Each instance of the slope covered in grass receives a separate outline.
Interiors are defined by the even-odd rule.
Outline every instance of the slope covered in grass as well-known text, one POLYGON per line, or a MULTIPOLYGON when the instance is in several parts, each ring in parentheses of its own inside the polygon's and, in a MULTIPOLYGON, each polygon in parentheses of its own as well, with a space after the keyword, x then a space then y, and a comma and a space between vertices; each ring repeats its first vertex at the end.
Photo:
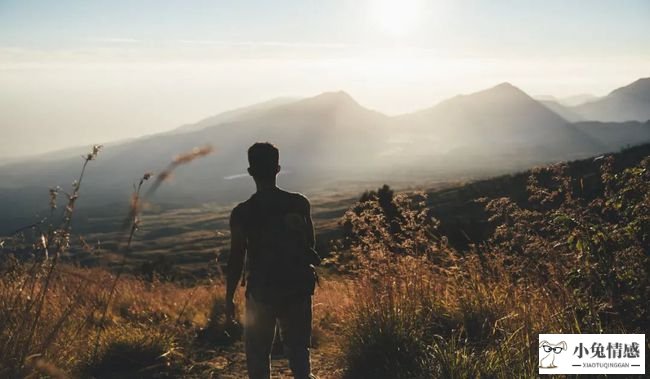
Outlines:
MULTIPOLYGON (((313 352, 315 372, 322 378, 398 378, 537 377, 537 333, 643 333, 648 318, 650 231, 650 146, 646 145, 603 157, 537 168, 526 172, 434 192, 394 193, 388 186, 365 193, 341 218, 335 253, 322 270, 322 283, 315 296, 313 352)), ((223 301, 224 285, 218 273, 191 284, 163 280, 159 277, 122 275, 118 265, 112 272, 102 268, 80 268, 57 260, 75 238, 65 220, 72 217, 74 204, 66 211, 63 226, 46 234, 28 233, 2 241, 0 265, 0 377, 111 377, 118 378, 211 377, 238 378, 246 377, 239 327, 225 322, 223 301)), ((287 360, 276 360, 273 369, 287 375, 287 360)))

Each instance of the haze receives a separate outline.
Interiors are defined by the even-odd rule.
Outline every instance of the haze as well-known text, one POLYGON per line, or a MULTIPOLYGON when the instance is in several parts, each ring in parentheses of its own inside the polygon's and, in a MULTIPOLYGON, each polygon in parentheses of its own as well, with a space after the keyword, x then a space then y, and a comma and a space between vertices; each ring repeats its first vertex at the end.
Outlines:
POLYGON ((376 1, 183 1, 4 1, 0 2, 0 154, 4 159, 37 154, 72 146, 130 138, 165 131, 226 110, 282 96, 304 97, 339 89, 347 91, 363 105, 392 115, 424 108, 459 93, 469 93, 507 80, 530 94, 564 97, 586 93, 602 96, 611 90, 647 75, 650 62, 650 1, 559 1, 531 2, 382 0, 376 1))

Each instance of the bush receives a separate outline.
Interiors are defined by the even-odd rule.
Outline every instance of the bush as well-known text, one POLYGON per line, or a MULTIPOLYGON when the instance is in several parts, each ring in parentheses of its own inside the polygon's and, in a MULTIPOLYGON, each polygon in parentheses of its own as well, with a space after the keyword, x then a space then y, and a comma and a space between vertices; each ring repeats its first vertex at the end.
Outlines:
POLYGON ((346 213, 342 221, 345 233, 344 249, 336 258, 350 268, 358 283, 347 327, 344 332, 343 363, 349 378, 436 378, 475 377, 504 378, 537 376, 537 334, 542 333, 641 333, 647 320, 650 292, 648 252, 650 245, 650 158, 643 159, 637 166, 617 169, 613 158, 608 157, 602 163, 600 192, 585 189, 564 163, 532 170, 527 184, 528 201, 518 203, 509 198, 481 199, 495 226, 494 235, 483 245, 462 253, 450 248, 444 239, 436 236, 436 221, 430 218, 421 194, 396 194, 386 188, 364 194, 359 204, 346 213))
POLYGON ((624 329, 630 332, 642 332, 648 319, 650 291, 650 279, 647 274, 650 268, 650 158, 645 158, 636 166, 616 170, 615 157, 609 156, 602 160, 600 180, 601 193, 587 197, 581 195, 587 191, 582 187, 582 181, 570 176, 566 164, 559 164, 534 170, 530 174, 528 188, 530 199, 525 209, 506 198, 488 201, 486 207, 494 216, 490 219, 497 224, 496 232, 489 242, 503 255, 509 257, 508 269, 514 277, 524 276, 544 286, 550 282, 565 287, 575 295, 572 302, 581 332, 603 333, 613 329, 624 329))

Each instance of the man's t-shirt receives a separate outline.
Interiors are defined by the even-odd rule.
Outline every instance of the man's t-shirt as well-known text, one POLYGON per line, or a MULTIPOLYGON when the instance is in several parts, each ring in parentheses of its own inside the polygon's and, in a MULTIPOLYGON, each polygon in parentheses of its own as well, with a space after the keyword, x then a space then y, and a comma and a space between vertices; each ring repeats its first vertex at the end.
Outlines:
POLYGON ((271 300, 313 294, 313 286, 307 266, 298 261, 312 242, 309 237, 309 201, 302 195, 275 188, 255 193, 251 198, 235 207, 231 215, 231 227, 240 228, 243 232, 246 244, 246 274, 247 294, 251 294, 257 299, 262 300, 267 299, 271 300))

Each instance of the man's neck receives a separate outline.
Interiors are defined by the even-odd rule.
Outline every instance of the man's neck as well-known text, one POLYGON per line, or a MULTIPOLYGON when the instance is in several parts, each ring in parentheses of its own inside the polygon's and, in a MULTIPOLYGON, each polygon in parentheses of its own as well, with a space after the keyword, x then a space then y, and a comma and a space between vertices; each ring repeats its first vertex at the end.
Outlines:
POLYGON ((275 180, 271 181, 256 181, 256 188, 257 192, 262 192, 270 190, 273 190, 278 188, 275 180))

